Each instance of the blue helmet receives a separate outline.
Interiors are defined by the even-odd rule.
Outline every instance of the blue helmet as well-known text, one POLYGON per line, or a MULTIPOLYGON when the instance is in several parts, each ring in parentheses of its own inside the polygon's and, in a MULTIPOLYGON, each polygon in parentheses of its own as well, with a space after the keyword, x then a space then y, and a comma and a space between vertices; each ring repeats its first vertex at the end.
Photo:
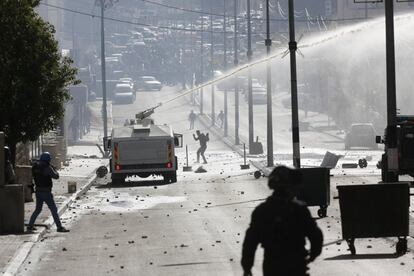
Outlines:
POLYGON ((51 156, 49 152, 43 152, 40 156, 40 161, 50 162, 51 158, 51 156))

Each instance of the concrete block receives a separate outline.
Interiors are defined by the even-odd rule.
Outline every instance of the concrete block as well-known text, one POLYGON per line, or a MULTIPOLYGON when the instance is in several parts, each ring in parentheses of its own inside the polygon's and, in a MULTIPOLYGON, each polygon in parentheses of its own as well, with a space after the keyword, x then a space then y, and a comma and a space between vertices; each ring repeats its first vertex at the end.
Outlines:
POLYGON ((25 202, 33 202, 31 184, 32 186, 32 173, 31 166, 25 165, 16 165, 15 171, 16 175, 16 182, 22 184, 24 189, 24 194, 25 202))
POLYGON ((19 184, 8 185, 0 186, 0 234, 16 234, 24 232, 24 194, 23 185, 19 184))

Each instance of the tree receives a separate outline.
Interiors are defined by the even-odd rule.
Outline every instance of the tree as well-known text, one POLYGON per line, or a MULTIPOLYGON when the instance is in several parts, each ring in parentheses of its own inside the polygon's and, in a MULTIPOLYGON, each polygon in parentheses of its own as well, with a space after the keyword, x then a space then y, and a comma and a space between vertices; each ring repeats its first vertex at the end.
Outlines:
POLYGON ((69 100, 70 96, 66 88, 69 85, 79 83, 76 79, 76 69, 71 67, 72 61, 60 54, 57 42, 54 38, 55 29, 52 25, 44 21, 33 9, 41 2, 37 0, 1 0, 0 5, 0 128, 6 135, 6 142, 9 146, 12 154, 12 161, 14 162, 17 142, 35 141, 43 133, 55 129, 64 114, 64 103, 69 100))

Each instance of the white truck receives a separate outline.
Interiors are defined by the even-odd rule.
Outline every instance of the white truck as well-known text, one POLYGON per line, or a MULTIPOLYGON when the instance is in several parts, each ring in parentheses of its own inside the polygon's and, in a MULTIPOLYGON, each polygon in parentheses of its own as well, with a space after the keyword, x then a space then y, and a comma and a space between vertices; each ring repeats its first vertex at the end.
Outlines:
POLYGON ((163 176, 165 183, 173 183, 177 181, 177 175, 176 173, 178 166, 177 158, 175 154, 175 148, 182 147, 182 134, 175 134, 170 126, 166 125, 155 125, 153 120, 149 116, 154 112, 154 108, 136 114, 136 119, 128 122, 122 127, 114 128, 110 137, 104 138, 104 147, 106 151, 110 151, 110 168, 112 184, 121 184, 125 182, 125 178, 129 176, 137 176, 145 178, 151 175, 158 175, 163 176))

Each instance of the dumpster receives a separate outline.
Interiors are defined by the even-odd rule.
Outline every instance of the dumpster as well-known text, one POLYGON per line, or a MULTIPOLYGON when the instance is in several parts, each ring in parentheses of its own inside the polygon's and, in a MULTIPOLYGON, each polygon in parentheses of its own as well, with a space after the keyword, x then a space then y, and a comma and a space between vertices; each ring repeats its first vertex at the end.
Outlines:
POLYGON ((316 167, 314 168, 303 168, 297 169, 302 174, 301 181, 301 185, 299 185, 296 191, 296 197, 307 204, 307 206, 319 206, 320 208, 317 213, 320 218, 327 217, 327 208, 330 204, 330 169, 322 167, 316 167))
POLYGON ((409 198, 410 194, 409 187, 409 183, 392 183, 353 185, 343 185, 337 186, 339 198, 343 239, 347 241, 350 250, 352 255, 356 254, 354 242, 356 238, 372 238, 397 237, 398 241, 396 245, 396 254, 404 254, 407 250, 407 237, 409 233, 409 198))

